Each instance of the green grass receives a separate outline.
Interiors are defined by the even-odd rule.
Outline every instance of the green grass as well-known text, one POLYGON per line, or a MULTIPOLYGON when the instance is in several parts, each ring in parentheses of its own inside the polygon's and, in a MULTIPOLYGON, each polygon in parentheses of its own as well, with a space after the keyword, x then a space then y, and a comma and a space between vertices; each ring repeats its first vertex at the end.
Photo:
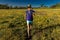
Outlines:
MULTIPOLYGON (((34 17, 32 31, 31 29, 32 40, 60 40, 60 9, 33 9, 35 10, 35 14, 34 17)), ((5 9, 1 9, 0 12, 0 40, 25 40, 26 38, 26 32, 27 28, 26 23, 26 17, 25 19, 26 16, 26 12, 25 14, 26 10, 27 9, 8 9, 10 10, 5 9)))

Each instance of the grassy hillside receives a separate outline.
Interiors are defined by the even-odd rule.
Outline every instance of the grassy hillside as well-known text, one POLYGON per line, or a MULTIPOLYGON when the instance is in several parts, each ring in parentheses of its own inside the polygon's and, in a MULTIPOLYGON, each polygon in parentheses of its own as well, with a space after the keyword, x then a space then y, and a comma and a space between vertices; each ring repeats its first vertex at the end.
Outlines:
MULTIPOLYGON (((34 19, 33 24, 32 31, 31 29, 32 40, 60 40, 60 9, 34 9, 35 11, 34 19)), ((25 21, 26 17, 25 19, 26 16, 25 11, 27 10, 23 9, 8 9, 10 10, 5 9, 1 9, 0 12, 0 40, 25 40, 26 38, 26 27, 27 29, 26 24, 26 19, 25 21)))

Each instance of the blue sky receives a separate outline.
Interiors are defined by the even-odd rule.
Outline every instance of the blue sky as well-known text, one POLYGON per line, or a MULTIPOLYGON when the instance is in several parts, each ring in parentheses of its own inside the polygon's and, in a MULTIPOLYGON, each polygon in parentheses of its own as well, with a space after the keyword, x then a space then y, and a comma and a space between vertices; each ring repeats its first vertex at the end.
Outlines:
POLYGON ((18 6, 26 6, 28 4, 32 4, 32 6, 37 7, 41 5, 39 4, 43 4, 48 6, 58 3, 60 3, 60 0, 0 0, 0 4, 7 4, 15 6, 17 5, 18 6))

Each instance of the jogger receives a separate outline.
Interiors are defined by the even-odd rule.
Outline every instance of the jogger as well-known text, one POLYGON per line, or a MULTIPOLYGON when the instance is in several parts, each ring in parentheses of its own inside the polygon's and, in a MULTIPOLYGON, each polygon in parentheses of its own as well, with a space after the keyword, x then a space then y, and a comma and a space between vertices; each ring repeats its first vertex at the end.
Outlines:
POLYGON ((27 29, 28 37, 30 37, 30 32, 33 22, 33 13, 36 11, 32 10, 32 9, 31 5, 29 5, 27 6, 26 17, 27 25, 27 29))

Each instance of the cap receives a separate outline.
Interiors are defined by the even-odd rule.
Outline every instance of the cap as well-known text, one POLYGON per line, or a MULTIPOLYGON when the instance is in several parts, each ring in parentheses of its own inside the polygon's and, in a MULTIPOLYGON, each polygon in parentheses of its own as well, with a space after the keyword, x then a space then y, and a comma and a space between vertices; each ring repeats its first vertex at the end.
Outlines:
POLYGON ((31 4, 28 4, 27 8, 31 8, 31 4))

